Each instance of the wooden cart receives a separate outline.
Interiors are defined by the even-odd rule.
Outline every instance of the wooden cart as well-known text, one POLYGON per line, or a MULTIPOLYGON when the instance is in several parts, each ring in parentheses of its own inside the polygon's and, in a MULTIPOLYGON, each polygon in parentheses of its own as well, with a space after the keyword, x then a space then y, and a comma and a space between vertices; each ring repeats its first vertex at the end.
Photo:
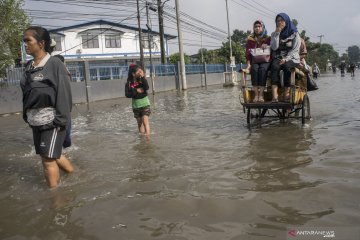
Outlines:
POLYGON ((275 103, 272 102, 272 96, 270 80, 268 77, 267 86, 264 92, 264 103, 254 102, 254 92, 251 86, 250 77, 247 81, 247 73, 241 71, 242 75, 240 101, 243 106, 244 112, 247 116, 247 123, 251 124, 253 119, 259 119, 267 117, 272 117, 280 119, 295 118, 301 119, 303 125, 304 123, 311 118, 310 111, 310 102, 307 93, 307 79, 305 74, 295 67, 291 74, 290 101, 284 102, 282 88, 279 88, 279 102, 275 103))

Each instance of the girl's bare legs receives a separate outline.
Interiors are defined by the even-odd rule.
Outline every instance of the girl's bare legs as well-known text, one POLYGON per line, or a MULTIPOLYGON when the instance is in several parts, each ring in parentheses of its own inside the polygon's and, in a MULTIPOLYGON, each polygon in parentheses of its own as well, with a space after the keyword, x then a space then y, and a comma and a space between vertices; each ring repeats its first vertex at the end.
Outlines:
POLYGON ((140 118, 136 118, 138 126, 139 133, 141 134, 145 134, 145 127, 143 123, 142 117, 138 117, 140 118))
POLYGON ((150 135, 150 130, 149 119, 150 118, 146 115, 142 117, 142 122, 144 127, 145 133, 146 135, 150 135))

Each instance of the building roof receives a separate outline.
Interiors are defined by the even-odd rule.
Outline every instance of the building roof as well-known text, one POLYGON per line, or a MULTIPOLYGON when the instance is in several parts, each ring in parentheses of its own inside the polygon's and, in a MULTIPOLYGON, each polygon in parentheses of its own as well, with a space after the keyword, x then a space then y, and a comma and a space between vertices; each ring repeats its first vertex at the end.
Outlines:
MULTIPOLYGON (((84 23, 75 25, 59 28, 49 30, 50 33, 55 33, 59 34, 58 32, 84 27, 92 25, 101 25, 101 24, 128 29, 136 31, 138 31, 138 29, 139 28, 130 26, 104 20, 98 20, 94 21, 86 22, 84 23)), ((164 37, 167 39, 173 39, 177 37, 177 36, 172 35, 168 34, 164 34, 164 37)), ((148 33, 148 30, 146 29, 142 29, 143 34, 144 33, 148 33)), ((150 31, 153 33, 159 35, 159 32, 154 31, 150 31)))

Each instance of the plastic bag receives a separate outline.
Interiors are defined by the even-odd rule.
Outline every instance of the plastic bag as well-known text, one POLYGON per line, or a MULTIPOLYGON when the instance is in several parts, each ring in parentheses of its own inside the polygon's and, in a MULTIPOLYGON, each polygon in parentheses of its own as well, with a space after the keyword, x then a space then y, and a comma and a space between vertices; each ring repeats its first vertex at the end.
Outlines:
POLYGON ((307 74, 307 91, 311 91, 318 90, 318 87, 315 81, 311 78, 310 74, 307 74))

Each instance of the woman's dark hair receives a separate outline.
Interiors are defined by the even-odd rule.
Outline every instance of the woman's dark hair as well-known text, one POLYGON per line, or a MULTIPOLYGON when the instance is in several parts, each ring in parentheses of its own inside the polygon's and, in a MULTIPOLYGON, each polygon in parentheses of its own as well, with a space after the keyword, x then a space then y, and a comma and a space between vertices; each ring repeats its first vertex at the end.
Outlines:
POLYGON ((49 33, 45 28, 38 26, 31 26, 24 31, 31 31, 34 33, 33 36, 38 42, 44 41, 45 43, 44 48, 45 46, 45 51, 51 54, 52 50, 50 46, 51 42, 50 34, 49 33))
POLYGON ((127 81, 131 81, 135 80, 133 78, 133 74, 137 72, 136 71, 140 68, 139 66, 135 64, 131 64, 129 67, 128 72, 128 76, 127 81))

